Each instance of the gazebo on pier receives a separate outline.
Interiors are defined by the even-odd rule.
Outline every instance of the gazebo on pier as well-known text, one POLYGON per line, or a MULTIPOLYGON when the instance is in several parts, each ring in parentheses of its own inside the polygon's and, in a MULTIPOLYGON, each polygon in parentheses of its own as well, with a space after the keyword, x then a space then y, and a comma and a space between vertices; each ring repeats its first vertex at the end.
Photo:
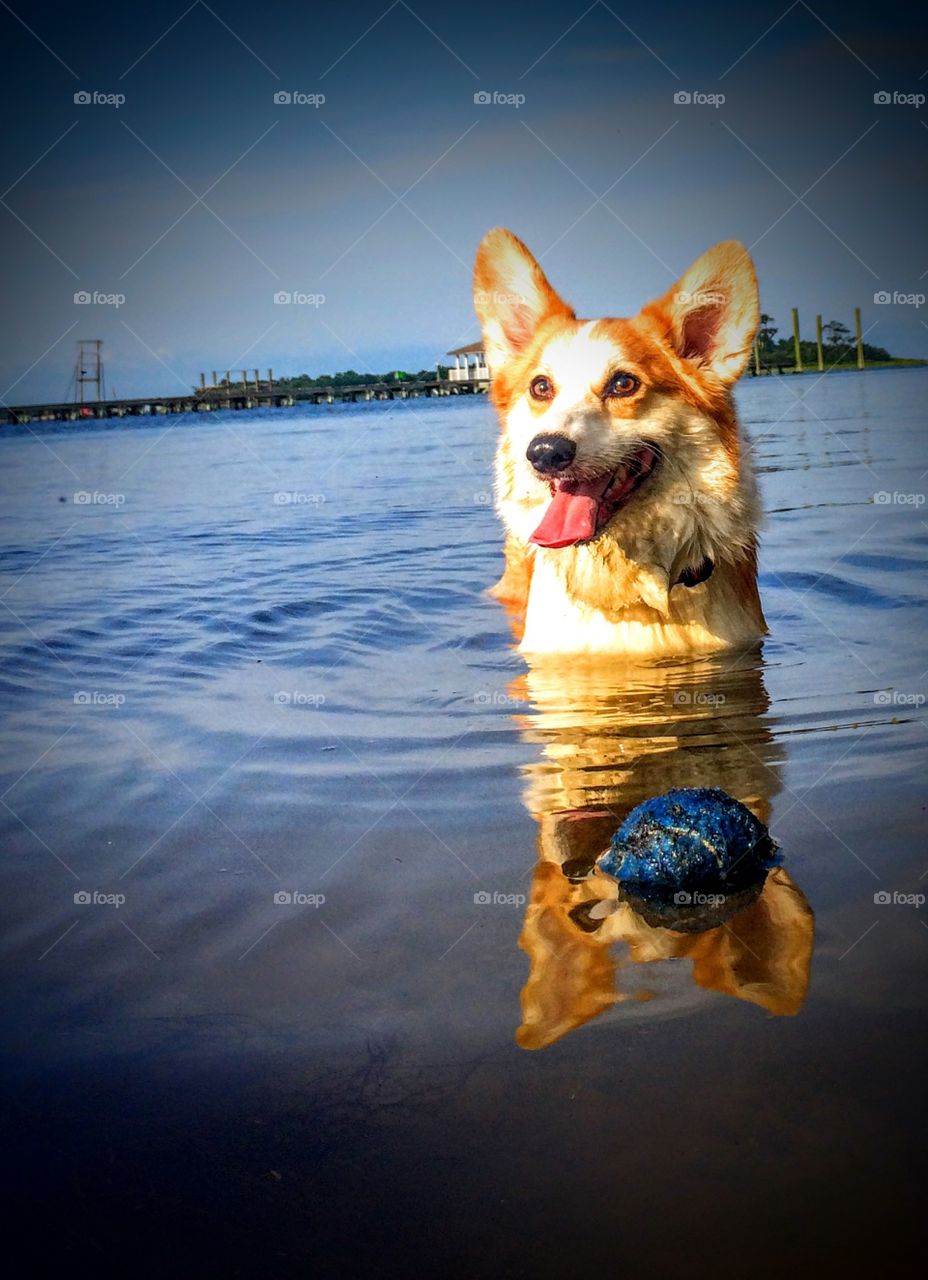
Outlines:
POLYGON ((448 381, 453 382, 489 383, 490 375, 482 342, 476 342, 446 352, 449 357, 454 357, 454 365, 448 369, 448 381))

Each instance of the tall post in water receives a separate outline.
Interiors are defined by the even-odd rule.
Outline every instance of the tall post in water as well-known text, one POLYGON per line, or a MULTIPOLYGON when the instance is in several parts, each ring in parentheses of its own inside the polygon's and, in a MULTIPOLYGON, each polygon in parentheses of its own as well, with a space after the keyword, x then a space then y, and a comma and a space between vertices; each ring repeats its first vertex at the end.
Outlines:
POLYGON ((247 370, 242 369, 242 377, 243 393, 247 395, 248 381, 247 370))
POLYGON ((760 376, 761 372, 759 341, 757 337, 755 337, 753 345, 754 371, 755 376, 760 376))
POLYGON ((792 308, 792 319, 795 369, 797 373, 803 371, 800 342, 798 308, 792 308))
POLYGON ((212 388, 217 388, 217 371, 211 371, 212 388))
POLYGON ((254 373, 254 379, 255 389, 256 393, 260 390, 260 374, 257 368, 253 371, 254 373))
POLYGON ((862 370, 865 366, 863 345, 860 307, 855 307, 855 324, 857 359, 857 367, 862 370))
POLYGON ((225 381, 227 390, 231 390, 231 374, 230 370, 227 370, 225 376, 225 381))
POLYGON ((270 394, 273 390, 273 373, 271 368, 268 368, 267 375, 268 391, 270 394))
POLYGON ((824 365, 822 339, 822 319, 821 315, 816 315, 816 333, 817 355, 817 366, 819 371, 824 371, 824 365))
POLYGON ((206 382, 205 373, 201 371, 200 376, 200 390, 206 390, 206 382))

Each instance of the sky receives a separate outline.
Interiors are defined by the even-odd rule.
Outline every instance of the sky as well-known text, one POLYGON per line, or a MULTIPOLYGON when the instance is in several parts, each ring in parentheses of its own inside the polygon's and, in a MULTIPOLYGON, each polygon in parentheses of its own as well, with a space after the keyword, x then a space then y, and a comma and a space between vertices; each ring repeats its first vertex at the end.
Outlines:
POLYGON ((0 179, 0 220, 7 292, 0 362, 0 398, 11 405, 68 398, 77 338, 102 338, 109 392, 128 397, 180 392, 214 370, 273 367, 276 374, 433 367, 448 349, 477 339, 470 280, 475 247, 490 226, 507 225, 535 251, 555 287, 585 316, 628 315, 669 286, 704 249, 724 238, 747 243, 759 272, 762 306, 787 336, 793 305, 811 339, 816 312, 851 325, 859 305, 867 340, 903 356, 928 356, 928 252, 924 230, 928 80, 923 23, 910 3, 685 3, 433 3, 247 4, 237 0, 185 0, 134 7, 85 0, 80 6, 0 0, 7 115, 0 179))

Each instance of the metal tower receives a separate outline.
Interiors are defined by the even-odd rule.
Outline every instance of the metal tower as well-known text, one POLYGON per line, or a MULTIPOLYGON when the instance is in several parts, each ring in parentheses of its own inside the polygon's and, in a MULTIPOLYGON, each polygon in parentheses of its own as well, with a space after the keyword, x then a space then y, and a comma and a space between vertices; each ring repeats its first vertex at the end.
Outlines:
POLYGON ((87 399, 100 401, 105 398, 105 383, 102 350, 103 340, 78 340, 77 344, 78 350, 75 368, 76 397, 77 403, 84 403, 87 399), (89 397, 85 393, 85 387, 89 383, 95 390, 95 394, 89 397))

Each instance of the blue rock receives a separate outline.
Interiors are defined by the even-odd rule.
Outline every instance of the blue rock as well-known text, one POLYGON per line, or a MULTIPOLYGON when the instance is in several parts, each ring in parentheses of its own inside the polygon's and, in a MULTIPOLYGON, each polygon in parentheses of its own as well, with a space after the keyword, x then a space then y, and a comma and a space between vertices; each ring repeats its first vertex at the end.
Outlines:
POLYGON ((766 827, 741 803, 718 788, 673 789, 638 806, 628 815, 612 839, 609 849, 598 860, 599 869, 615 878, 630 893, 647 900, 671 901, 683 891, 695 894, 736 894, 763 881, 768 870, 780 861, 778 850, 766 827))

